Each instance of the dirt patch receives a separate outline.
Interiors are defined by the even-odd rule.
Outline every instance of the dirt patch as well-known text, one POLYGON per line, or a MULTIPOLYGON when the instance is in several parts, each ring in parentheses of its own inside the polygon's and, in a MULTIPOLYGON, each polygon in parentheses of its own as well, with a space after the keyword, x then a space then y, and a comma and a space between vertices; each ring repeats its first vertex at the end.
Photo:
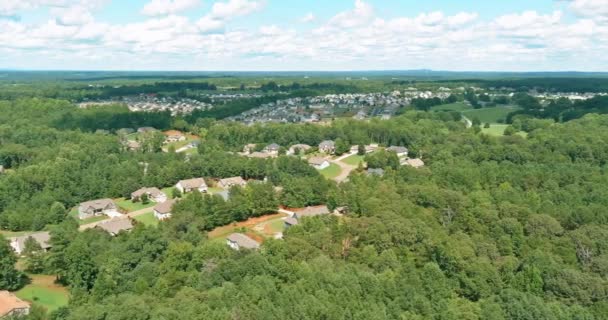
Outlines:
POLYGON ((222 237, 232 232, 236 229, 243 228, 249 229, 252 231, 247 232, 247 235, 254 234, 256 235, 251 237, 256 240, 264 238, 261 235, 257 234, 251 229, 255 229, 256 225, 272 220, 282 218, 288 215, 281 213, 276 213, 278 214, 273 214, 259 217, 251 218, 245 221, 233 223, 225 226, 219 227, 208 233, 208 237, 212 239, 222 237))
POLYGON ((66 288, 56 283, 55 284, 56 277, 52 275, 30 275, 31 281, 31 285, 34 285, 47 288, 48 290, 64 293, 68 292, 66 288))

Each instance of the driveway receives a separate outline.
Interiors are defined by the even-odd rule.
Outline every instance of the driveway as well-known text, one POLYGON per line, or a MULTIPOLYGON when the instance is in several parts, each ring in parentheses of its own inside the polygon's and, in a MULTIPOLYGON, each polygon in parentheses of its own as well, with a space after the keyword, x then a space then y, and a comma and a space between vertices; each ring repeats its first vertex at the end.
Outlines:
MULTIPOLYGON (((120 215, 120 217, 126 217, 133 218, 137 216, 152 212, 153 212, 153 207, 149 207, 151 208, 146 208, 131 212, 125 215, 120 215)), ((107 219, 79 226, 79 231, 83 231, 85 230, 94 228, 101 223, 105 222, 111 219, 110 217, 107 219)), ((119 217, 119 216, 112 216, 115 217, 119 217)))

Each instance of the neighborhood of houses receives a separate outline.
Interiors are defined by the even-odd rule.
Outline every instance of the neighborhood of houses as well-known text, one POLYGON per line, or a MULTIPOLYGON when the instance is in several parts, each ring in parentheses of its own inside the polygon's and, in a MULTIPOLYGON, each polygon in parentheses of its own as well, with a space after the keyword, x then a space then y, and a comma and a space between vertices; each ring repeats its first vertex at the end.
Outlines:
POLYGON ((191 113, 195 110, 208 110, 213 108, 213 105, 193 99, 185 98, 160 97, 155 94, 142 94, 134 96, 127 96, 118 98, 113 100, 99 101, 93 101, 83 102, 78 105, 81 108, 87 108, 105 106, 115 104, 126 104, 130 111, 139 111, 150 112, 169 111, 172 115, 185 114, 191 113))

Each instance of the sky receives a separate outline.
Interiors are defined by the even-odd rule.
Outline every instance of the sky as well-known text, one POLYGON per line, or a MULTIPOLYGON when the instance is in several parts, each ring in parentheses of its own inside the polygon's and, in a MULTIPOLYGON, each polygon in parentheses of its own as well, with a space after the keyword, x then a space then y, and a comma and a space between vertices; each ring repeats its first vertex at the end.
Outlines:
POLYGON ((400 70, 424 69, 457 71, 608 71, 608 0, 304 0, 0 0, 0 69, 51 70, 258 71, 301 71, 400 70))

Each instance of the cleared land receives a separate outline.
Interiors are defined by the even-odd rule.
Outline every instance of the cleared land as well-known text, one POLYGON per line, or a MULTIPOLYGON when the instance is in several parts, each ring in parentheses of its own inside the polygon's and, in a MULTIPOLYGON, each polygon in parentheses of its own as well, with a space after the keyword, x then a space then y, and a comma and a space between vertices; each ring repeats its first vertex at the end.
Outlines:
POLYGON ((54 283, 55 277, 47 275, 30 275, 31 283, 15 293, 19 298, 44 307, 49 313, 59 308, 68 304, 69 296, 66 288, 54 283))
POLYGON ((472 109, 472 107, 462 102, 455 102, 457 103, 446 104, 432 107, 430 111, 459 111, 461 112, 467 110, 472 109))
POLYGON ((508 114, 521 109, 519 107, 511 106, 498 106, 496 107, 485 108, 477 109, 471 109, 462 111, 462 114, 471 120, 478 119, 483 123, 496 123, 505 122, 506 118, 508 114))
POLYGON ((330 166, 324 169, 318 171, 326 178, 329 179, 333 179, 340 175, 341 171, 341 167, 334 163, 331 163, 330 166))
POLYGON ((208 237, 215 240, 222 241, 230 234, 236 232, 244 233, 253 239, 259 242, 263 242, 264 239, 273 237, 278 232, 282 232, 284 227, 284 222, 283 218, 288 214, 278 213, 260 217, 252 218, 242 222, 236 222, 229 225, 219 227, 208 233, 208 237))
POLYGON ((139 215, 133 217, 133 219, 147 226, 154 226, 154 227, 158 226, 159 222, 155 217, 153 212, 143 214, 139 215))
POLYGON ((351 156, 346 158, 341 161, 352 166, 358 166, 359 164, 360 163, 364 161, 364 156, 357 155, 353 155, 351 156))

